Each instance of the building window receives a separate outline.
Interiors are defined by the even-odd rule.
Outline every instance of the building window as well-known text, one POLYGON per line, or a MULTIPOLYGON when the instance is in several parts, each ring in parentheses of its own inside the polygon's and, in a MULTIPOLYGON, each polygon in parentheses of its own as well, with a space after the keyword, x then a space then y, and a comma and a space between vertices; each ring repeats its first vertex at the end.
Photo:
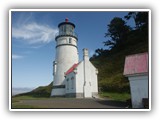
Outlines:
POLYGON ((71 86, 73 90, 74 88, 74 77, 72 77, 71 80, 71 86))
POLYGON ((66 87, 68 91, 69 89, 69 79, 65 80, 67 81, 66 87))
POLYGON ((72 38, 69 38, 69 42, 71 45, 72 39, 72 38))

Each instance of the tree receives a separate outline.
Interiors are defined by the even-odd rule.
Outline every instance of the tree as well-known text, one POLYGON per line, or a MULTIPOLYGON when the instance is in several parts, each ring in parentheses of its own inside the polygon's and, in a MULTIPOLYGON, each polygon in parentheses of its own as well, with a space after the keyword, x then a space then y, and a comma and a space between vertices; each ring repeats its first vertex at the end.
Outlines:
POLYGON ((123 17, 127 20, 132 19, 134 19, 135 23, 135 25, 136 25, 134 30, 131 32, 130 37, 129 35, 130 40, 133 39, 135 39, 131 41, 135 42, 133 41, 138 42, 143 41, 148 43, 148 38, 149 36, 148 31, 149 33, 148 27, 149 29, 148 23, 149 19, 148 18, 148 12, 129 12, 128 15, 127 15, 123 17))
POLYGON ((129 26, 127 26, 125 21, 121 18, 116 17, 114 18, 113 18, 108 26, 108 30, 106 34, 105 32, 105 37, 108 37, 111 38, 104 42, 104 45, 107 46, 112 49, 114 46, 121 44, 121 41, 125 40, 126 38, 125 36, 128 34, 131 29, 129 26))
POLYGON ((106 55, 108 52, 108 50, 104 50, 103 48, 99 49, 99 48, 95 50, 95 52, 98 56, 102 55, 106 55))
POLYGON ((127 20, 131 19, 132 18, 133 18, 136 26, 136 27, 134 28, 139 29, 144 26, 147 26, 148 24, 148 12, 129 12, 128 15, 127 14, 124 18, 127 20))

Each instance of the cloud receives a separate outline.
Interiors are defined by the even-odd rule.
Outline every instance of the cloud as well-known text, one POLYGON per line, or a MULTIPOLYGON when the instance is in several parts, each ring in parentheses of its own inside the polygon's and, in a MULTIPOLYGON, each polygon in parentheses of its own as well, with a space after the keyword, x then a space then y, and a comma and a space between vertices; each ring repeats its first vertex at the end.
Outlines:
POLYGON ((13 27, 12 28, 12 37, 20 40, 24 40, 26 42, 30 44, 43 43, 48 43, 52 41, 53 39, 54 41, 55 35, 58 31, 58 29, 56 28, 54 29, 46 25, 40 25, 36 23, 29 23, 27 24, 22 24, 21 26, 13 27))
POLYGON ((12 57, 12 59, 20 59, 24 57, 24 56, 13 54, 12 57))

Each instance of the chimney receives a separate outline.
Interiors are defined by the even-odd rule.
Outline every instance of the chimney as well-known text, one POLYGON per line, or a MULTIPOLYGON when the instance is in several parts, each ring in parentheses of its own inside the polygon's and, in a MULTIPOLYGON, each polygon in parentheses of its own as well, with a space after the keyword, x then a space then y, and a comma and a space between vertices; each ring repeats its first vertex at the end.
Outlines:
POLYGON ((86 49, 83 49, 83 55, 84 63, 83 61, 84 67, 84 87, 83 85, 84 89, 83 88, 84 91, 84 96, 85 98, 90 97, 92 97, 91 86, 91 71, 89 59, 88 53, 88 49, 84 48, 86 49))
POLYGON ((88 51, 88 49, 84 48, 83 51, 83 59, 85 60, 89 60, 88 51))

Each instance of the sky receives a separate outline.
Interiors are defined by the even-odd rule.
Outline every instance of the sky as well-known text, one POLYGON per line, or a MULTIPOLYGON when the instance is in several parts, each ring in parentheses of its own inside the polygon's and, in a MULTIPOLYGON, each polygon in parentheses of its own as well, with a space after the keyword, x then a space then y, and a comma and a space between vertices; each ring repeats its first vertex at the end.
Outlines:
MULTIPOLYGON (((43 86, 47 85, 53 81, 52 68, 53 70, 52 63, 55 58, 55 35, 58 31, 58 23, 64 22, 65 18, 68 18, 70 22, 74 23, 76 27, 75 26, 75 31, 78 35, 78 49, 80 60, 82 60, 82 48, 88 48, 90 57, 93 55, 95 50, 99 48, 107 48, 102 44, 107 38, 103 37, 107 31, 107 26, 114 17, 119 17, 123 18, 129 12, 106 12, 108 11, 100 12, 60 12, 50 11, 46 12, 40 11, 39 12, 35 11, 12 11, 11 17, 12 29, 11 27, 12 33, 12 88, 29 88, 33 89, 39 86, 43 86)), ((133 26, 133 22, 131 19, 127 24, 133 26)))

